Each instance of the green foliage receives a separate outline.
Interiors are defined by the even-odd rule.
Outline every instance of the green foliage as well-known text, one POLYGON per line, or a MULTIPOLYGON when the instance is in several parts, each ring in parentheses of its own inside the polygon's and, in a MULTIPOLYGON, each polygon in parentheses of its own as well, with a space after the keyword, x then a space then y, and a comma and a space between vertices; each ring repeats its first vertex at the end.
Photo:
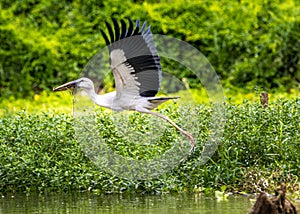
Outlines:
MULTIPOLYGON (((26 96, 31 96, 44 90, 51 90, 54 85, 76 78, 91 57, 104 47, 104 42, 99 33, 100 28, 105 29, 104 20, 110 20, 112 16, 119 20, 128 17, 134 19, 147 20, 155 34, 164 34, 184 40, 200 50, 209 60, 220 76, 227 84, 243 87, 248 83, 252 88, 256 85, 265 89, 272 88, 282 88, 289 89, 298 86, 300 79, 299 65, 300 43, 299 35, 300 29, 300 6, 297 0, 279 1, 220 1, 195 1, 187 2, 182 0, 157 2, 153 1, 140 2, 128 1, 114 1, 50 0, 30 0, 14 1, 0 0, 0 95, 21 97, 26 96)), ((164 71, 174 70, 174 74, 179 78, 187 77, 191 87, 199 87, 199 82, 193 73, 180 67, 175 63, 163 63, 164 71)))
POLYGON ((2 99, 0 102, 0 117, 4 116, 13 115, 21 111, 25 111, 29 114, 43 114, 43 112, 51 113, 52 114, 63 113, 67 114, 72 112, 72 102, 73 98, 71 93, 66 92, 58 93, 48 93, 42 92, 40 95, 36 94, 33 97, 33 99, 25 98, 21 99, 21 98, 17 99, 12 96, 6 99, 2 99))
MULTIPOLYGON (((193 191, 211 192, 211 188, 222 190, 226 186, 228 190, 236 190, 257 191, 254 186, 264 187, 260 182, 264 181, 268 184, 267 188, 273 189, 276 183, 284 181, 295 185, 299 178, 300 129, 299 98, 291 101, 279 100, 273 103, 266 109, 257 104, 250 104, 246 102, 241 105, 226 104, 226 112, 227 120, 222 142, 216 152, 206 164, 199 166, 199 158, 202 152, 201 146, 197 147, 195 151, 175 168, 155 179, 133 181, 119 178, 98 168, 85 155, 81 146, 75 139, 74 120, 71 116, 63 114, 27 114, 23 112, 0 118, 0 192, 16 191, 20 192, 71 191, 69 190, 84 191, 89 190, 97 194, 127 192, 150 193, 193 191)), ((162 138, 162 142, 147 147, 128 143, 114 131, 114 126, 109 113, 99 111, 97 119, 98 128, 113 150, 122 156, 138 159, 150 159, 155 155, 164 153, 172 144, 174 133, 171 126, 162 138), (149 151, 151 156, 146 156, 149 151)), ((197 108, 201 131, 197 140, 200 145, 207 138, 210 109, 206 106, 200 105, 197 108)), ((135 128, 144 133, 148 125, 147 118, 150 115, 130 114, 130 121, 135 128)), ((167 106, 163 111, 180 124, 181 117, 177 110, 167 106)))

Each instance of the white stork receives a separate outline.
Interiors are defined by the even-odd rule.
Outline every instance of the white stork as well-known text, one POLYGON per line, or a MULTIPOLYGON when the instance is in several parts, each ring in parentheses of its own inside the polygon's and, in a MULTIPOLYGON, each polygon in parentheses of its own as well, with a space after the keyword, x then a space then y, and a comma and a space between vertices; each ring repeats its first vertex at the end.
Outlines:
POLYGON ((159 57, 156 49, 151 31, 149 25, 146 29, 146 21, 140 28, 140 23, 138 19, 134 28, 132 20, 128 18, 129 24, 128 30, 124 20, 121 20, 121 27, 116 20, 112 18, 114 30, 107 21, 106 24, 110 39, 101 29, 101 32, 109 49, 110 57, 110 65, 114 75, 116 91, 100 95, 96 94, 93 82, 89 79, 84 77, 64 84, 53 89, 55 92, 77 87, 83 89, 89 96, 92 101, 97 105, 111 109, 115 111, 131 110, 154 115, 167 121, 179 131, 188 138, 193 148, 195 147, 195 141, 191 134, 181 128, 169 118, 167 116, 151 111, 153 109, 164 102, 179 97, 155 97, 160 87, 161 75, 162 70, 159 57))

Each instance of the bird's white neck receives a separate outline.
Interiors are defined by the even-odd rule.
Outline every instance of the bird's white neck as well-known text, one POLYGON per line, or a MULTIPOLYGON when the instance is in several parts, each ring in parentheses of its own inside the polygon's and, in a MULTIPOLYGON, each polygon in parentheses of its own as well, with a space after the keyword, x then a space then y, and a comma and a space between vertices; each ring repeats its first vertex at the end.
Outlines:
POLYGON ((113 104, 113 101, 115 97, 116 93, 117 92, 112 92, 104 94, 105 95, 100 95, 96 94, 94 90, 90 89, 92 90, 85 90, 86 92, 89 96, 92 101, 96 104, 100 106, 108 108, 112 108, 113 104))
POLYGON ((92 89, 84 89, 84 90, 89 96, 91 100, 95 103, 96 103, 97 98, 97 94, 95 92, 94 88, 92 89))

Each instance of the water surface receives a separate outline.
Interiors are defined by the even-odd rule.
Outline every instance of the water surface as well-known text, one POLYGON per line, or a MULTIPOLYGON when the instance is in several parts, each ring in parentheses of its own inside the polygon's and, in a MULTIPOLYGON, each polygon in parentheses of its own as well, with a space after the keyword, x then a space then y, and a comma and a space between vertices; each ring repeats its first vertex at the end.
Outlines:
POLYGON ((77 193, 73 194, 59 194, 37 195, 32 195, 28 196, 20 194, 3 196, 0 200, 0 214, 13 213, 59 213, 63 214, 68 213, 72 214, 83 213, 91 213, 95 214, 102 213, 131 213, 168 214, 174 214, 212 213, 233 214, 248 213, 252 206, 249 198, 242 196, 230 196, 227 201, 219 201, 215 198, 211 197, 206 197, 195 194, 182 194, 148 195, 98 195, 83 193, 77 193))

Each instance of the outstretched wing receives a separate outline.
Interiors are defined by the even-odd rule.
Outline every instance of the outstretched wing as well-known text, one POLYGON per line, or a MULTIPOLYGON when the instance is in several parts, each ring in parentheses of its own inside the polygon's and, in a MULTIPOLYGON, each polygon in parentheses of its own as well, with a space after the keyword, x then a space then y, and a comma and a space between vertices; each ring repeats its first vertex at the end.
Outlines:
POLYGON ((120 26, 114 18, 113 21, 113 26, 106 22, 109 38, 105 32, 101 30, 101 32, 108 46, 110 54, 110 64, 114 75, 116 88, 116 92, 119 97, 124 96, 137 97, 135 96, 150 97, 154 97, 159 90, 161 77, 161 71, 160 58, 158 57, 152 34, 150 28, 150 26, 146 28, 146 23, 145 21, 141 27, 139 20, 136 21, 135 28, 132 21, 128 19, 129 25, 128 29, 125 22, 123 19, 120 26))

